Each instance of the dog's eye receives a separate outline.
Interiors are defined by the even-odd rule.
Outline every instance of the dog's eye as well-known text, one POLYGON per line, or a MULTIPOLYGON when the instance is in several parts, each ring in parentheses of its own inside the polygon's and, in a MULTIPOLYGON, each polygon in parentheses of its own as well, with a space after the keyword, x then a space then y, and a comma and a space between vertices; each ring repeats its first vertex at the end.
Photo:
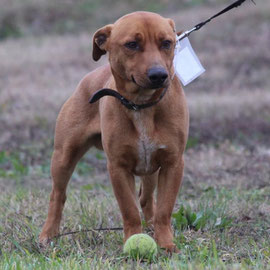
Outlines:
POLYGON ((170 49, 171 47, 172 42, 169 40, 164 40, 163 42, 162 40, 161 48, 164 49, 170 49))
POLYGON ((125 45, 124 46, 129 49, 134 50, 138 50, 139 49, 139 45, 137 41, 133 41, 125 43, 125 45))

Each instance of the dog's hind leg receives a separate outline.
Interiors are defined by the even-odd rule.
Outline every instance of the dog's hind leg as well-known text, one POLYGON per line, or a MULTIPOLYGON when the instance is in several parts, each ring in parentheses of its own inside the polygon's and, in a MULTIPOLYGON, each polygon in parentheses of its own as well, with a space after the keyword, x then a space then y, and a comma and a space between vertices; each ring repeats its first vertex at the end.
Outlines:
POLYGON ((101 146, 100 139, 100 135, 98 132, 98 125, 96 120, 92 119, 87 123, 81 118, 75 110, 70 110, 70 104, 68 109, 65 105, 60 114, 56 125, 54 151, 51 164, 51 173, 53 184, 50 199, 48 215, 39 238, 41 243, 46 244, 51 239, 59 234, 59 230, 62 213, 66 197, 66 189, 70 178, 78 161, 92 145, 101 146), (91 129, 88 125, 93 126, 91 129))
POLYGON ((59 234, 59 228, 62 215, 62 211, 66 200, 66 191, 67 185, 76 165, 77 162, 87 149, 85 147, 75 146, 69 148, 65 147, 61 149, 55 149, 53 154, 51 168, 51 172, 53 183, 53 185, 50 197, 50 201, 49 205, 48 216, 41 232, 40 237, 40 242, 46 242, 59 234))
POLYGON ((147 226, 151 229, 153 229, 154 217, 156 204, 155 203, 154 192, 157 184, 158 176, 158 172, 157 172, 152 175, 146 176, 142 176, 141 178, 141 182, 139 194, 139 199, 146 223, 147 226))

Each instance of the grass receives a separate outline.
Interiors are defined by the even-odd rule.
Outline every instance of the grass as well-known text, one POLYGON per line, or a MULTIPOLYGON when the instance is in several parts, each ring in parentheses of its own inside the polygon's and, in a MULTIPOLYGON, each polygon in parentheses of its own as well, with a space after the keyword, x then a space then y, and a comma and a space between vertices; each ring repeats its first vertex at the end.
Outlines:
MULTIPOLYGON (((172 221, 175 233, 175 242, 182 253, 169 256, 159 249, 157 258, 153 263, 128 260, 122 252, 123 244, 122 231, 84 231, 93 228, 122 226, 121 216, 107 176, 105 154, 93 149, 81 160, 70 181, 61 232, 81 231, 61 237, 46 249, 40 248, 37 239, 46 216, 51 185, 50 176, 50 158, 53 146, 53 133, 56 116, 62 104, 73 91, 81 78, 90 70, 106 62, 105 56, 97 65, 90 60, 91 56, 90 34, 87 25, 97 19, 94 15, 87 21, 87 15, 94 11, 96 16, 104 3, 76 2, 77 9, 67 9, 73 2, 55 7, 55 18, 64 11, 65 15, 59 20, 51 19, 51 24, 38 25, 32 24, 33 14, 38 14, 41 21, 54 4, 41 0, 37 3, 31 0, 21 1, 14 0, 14 5, 3 5, 0 16, 15 13, 12 27, 29 16, 28 23, 21 22, 18 39, 6 39, 0 43, 1 72, 0 79, 0 269, 202 269, 270 269, 270 165, 270 143, 269 139, 270 121, 269 33, 269 3, 257 3, 256 8, 248 4, 226 15, 226 19, 219 19, 191 37, 191 42, 207 71, 203 76, 185 88, 190 111, 190 135, 185 156, 185 172, 182 187, 175 207, 172 221), (83 8, 83 23, 74 25, 83 8), (57 36, 61 31, 65 36, 57 36)), ((168 1, 161 1, 153 6, 154 1, 147 4, 149 9, 161 9, 165 13, 173 9, 174 13, 167 16, 174 19, 178 29, 187 29, 218 10, 214 7, 202 5, 197 1, 185 1, 185 9, 180 12, 171 0, 167 11, 158 5, 167 5, 168 1), (186 8, 195 4, 197 8, 186 8)), ((115 4, 115 9, 101 17, 91 26, 91 30, 113 20, 121 13, 145 5, 143 1, 130 1, 130 8, 120 1, 122 6, 115 4)))
POLYGON ((34 165, 28 173, 20 175, 20 181, 17 181, 17 173, 1 179, 0 220, 0 234, 1 248, 0 269, 45 269, 49 268, 66 269, 123 269, 194 269, 269 269, 270 257, 270 188, 266 178, 269 173, 269 163, 263 163, 263 153, 256 153, 256 160, 251 160, 252 155, 242 146, 234 147, 228 142, 217 147, 196 145, 190 148, 186 153, 186 170, 182 188, 176 204, 172 221, 175 233, 175 242, 182 253, 168 258, 164 251, 159 250, 157 259, 151 263, 140 261, 127 260, 122 251, 123 246, 122 231, 90 231, 94 228, 107 227, 113 228, 122 226, 120 213, 107 176, 102 175, 105 169, 103 152, 95 151, 90 151, 80 163, 69 185, 68 196, 61 229, 61 233, 67 233, 77 231, 81 232, 61 237, 46 249, 40 248, 37 240, 42 225, 45 219, 49 196, 50 182, 46 171, 40 173, 38 165, 34 165), (256 171, 256 176, 244 170, 245 166, 252 170, 256 171), (200 164, 195 169, 194 164, 200 164))
MULTIPOLYGON (((270 262, 269 214, 270 208, 269 187, 259 189, 245 190, 233 188, 217 188, 210 186, 203 190, 197 188, 193 194, 198 194, 196 200, 186 191, 190 188, 184 184, 175 211, 181 208, 197 213, 201 213, 206 217, 204 225, 195 229, 191 225, 179 226, 176 218, 172 219, 175 231, 175 242, 182 252, 179 256, 175 254, 170 258, 163 251, 159 249, 158 258, 150 265, 154 269, 174 269, 178 267, 185 269, 204 269, 208 267, 216 269, 249 269, 265 269, 270 262)), ((1 256, 0 269, 45 269, 53 267, 57 269, 84 269, 88 267, 96 269, 129 269, 133 265, 138 269, 143 269, 149 267, 149 262, 127 261, 122 251, 122 232, 84 232, 63 236, 46 249, 41 249, 36 241, 46 214, 44 207, 47 203, 48 197, 38 190, 30 190, 26 188, 16 188, 5 192, 1 197, 0 206, 2 210, 0 217, 1 256)), ((110 186, 106 185, 88 190, 73 187, 69 189, 63 225, 62 233, 73 231, 104 227, 121 227, 121 220, 117 205, 110 186)))

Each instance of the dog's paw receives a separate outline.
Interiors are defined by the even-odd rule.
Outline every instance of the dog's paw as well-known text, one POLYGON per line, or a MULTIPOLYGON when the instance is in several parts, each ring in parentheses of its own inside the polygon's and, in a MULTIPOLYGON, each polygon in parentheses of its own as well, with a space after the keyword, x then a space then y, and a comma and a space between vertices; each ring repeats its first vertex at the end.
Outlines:
POLYGON ((46 237, 47 236, 40 235, 39 238, 38 244, 39 242, 39 247, 43 249, 43 248, 47 248, 50 244, 51 242, 50 238, 46 237))
POLYGON ((42 232, 39 237, 39 247, 42 248, 46 248, 50 246, 55 242, 55 238, 56 238, 58 234, 54 233, 50 234, 42 232))
POLYGON ((170 253, 170 254, 174 253, 178 253, 176 254, 180 253, 180 251, 175 244, 171 244, 173 245, 170 245, 166 247, 165 248, 166 252, 170 253))
POLYGON ((165 245, 159 247, 164 250, 168 255, 171 255, 177 253, 175 254, 180 254, 180 250, 177 248, 175 244, 169 244, 165 245))

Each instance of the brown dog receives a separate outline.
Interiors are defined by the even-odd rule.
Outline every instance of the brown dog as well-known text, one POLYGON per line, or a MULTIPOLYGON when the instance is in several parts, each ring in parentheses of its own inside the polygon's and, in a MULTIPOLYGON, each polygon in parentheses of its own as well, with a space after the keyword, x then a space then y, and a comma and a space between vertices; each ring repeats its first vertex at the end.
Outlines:
POLYGON ((174 50, 176 40, 175 25, 171 19, 166 19, 157 14, 146 12, 135 12, 122 17, 113 24, 107 25, 96 32, 93 39, 93 58, 96 62, 104 54, 109 53, 109 65, 102 66, 84 77, 77 89, 64 105, 58 117, 56 126, 54 151, 52 159, 51 172, 53 180, 48 216, 40 236, 40 240, 43 244, 58 234, 62 212, 66 198, 66 187, 77 162, 92 145, 105 150, 108 160, 108 168, 114 192, 122 214, 124 229, 124 239, 127 240, 131 235, 142 232, 140 213, 136 203, 134 175, 141 176, 141 188, 139 196, 140 203, 147 224, 154 226, 154 235, 159 246, 170 251, 175 250, 171 225, 171 216, 182 178, 184 165, 183 156, 188 134, 188 113, 184 94, 179 81, 174 74, 173 64, 174 50), (114 89, 128 100, 138 104, 156 103, 149 107, 136 110, 126 107, 114 97, 104 97, 94 104, 89 104, 89 99, 94 92, 105 87, 114 89), (154 191, 157 186, 157 197, 155 202, 154 191))

